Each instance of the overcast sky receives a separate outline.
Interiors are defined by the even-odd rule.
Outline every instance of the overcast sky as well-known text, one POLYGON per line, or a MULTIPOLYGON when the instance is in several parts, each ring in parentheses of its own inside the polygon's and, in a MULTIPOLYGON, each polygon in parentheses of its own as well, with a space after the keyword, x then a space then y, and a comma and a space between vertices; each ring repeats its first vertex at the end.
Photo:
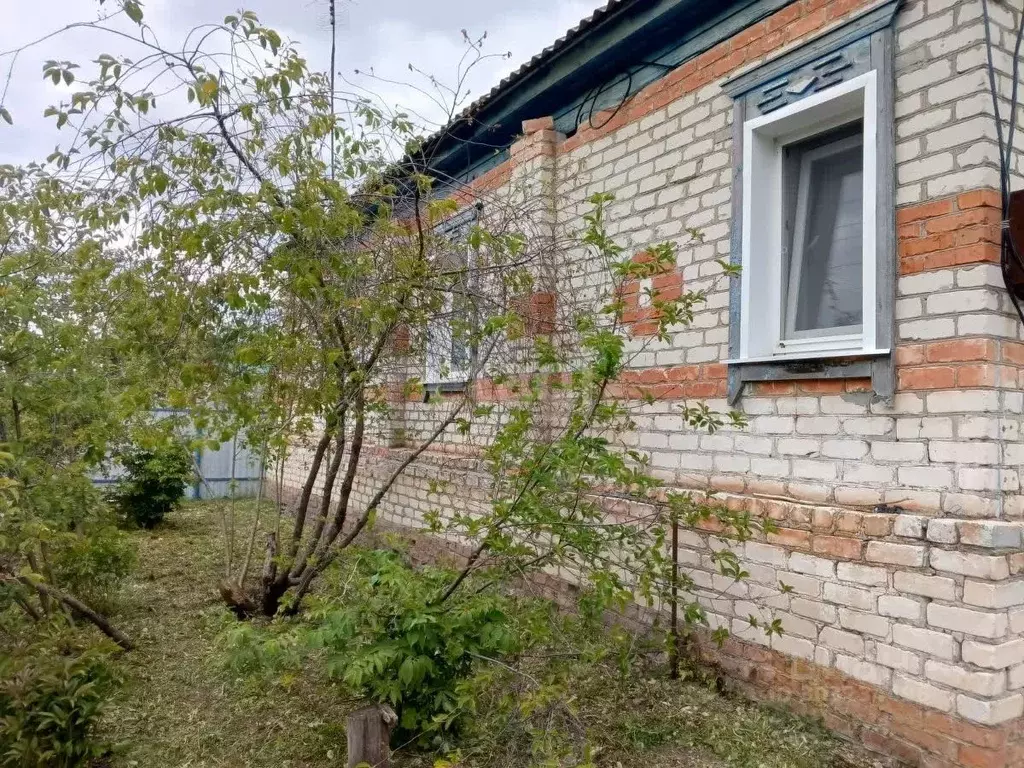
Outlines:
MULTIPOLYGON (((410 62, 447 83, 454 82, 458 61, 465 51, 461 30, 465 29, 475 37, 487 31, 486 51, 493 53, 511 52, 510 59, 491 59, 476 69, 469 85, 476 98, 607 0, 382 0, 339 0, 338 70, 348 75, 356 69, 371 70, 381 76, 408 82, 410 62)), ((85 64, 102 52, 121 53, 117 40, 86 30, 66 32, 19 55, 4 103, 16 120, 13 128, 0 122, 0 163, 16 163, 44 157, 58 144, 69 139, 55 130, 52 118, 42 119, 43 108, 60 100, 58 89, 42 79, 42 64, 46 59, 69 60, 85 64)), ((180 43, 187 31, 200 23, 218 22, 241 7, 255 11, 263 23, 277 30, 282 36, 298 42, 312 69, 329 69, 329 32, 326 0, 150 0, 144 0, 145 19, 165 46, 180 43)), ((101 7, 97 0, 2 0, 3 16, 0 26, 0 51, 9 51, 71 22, 91 20, 111 10, 112 0, 101 7)), ((427 110, 425 100, 405 88, 377 87, 391 104, 427 110)), ((5 79, 12 57, 0 57, 0 76, 5 79)))

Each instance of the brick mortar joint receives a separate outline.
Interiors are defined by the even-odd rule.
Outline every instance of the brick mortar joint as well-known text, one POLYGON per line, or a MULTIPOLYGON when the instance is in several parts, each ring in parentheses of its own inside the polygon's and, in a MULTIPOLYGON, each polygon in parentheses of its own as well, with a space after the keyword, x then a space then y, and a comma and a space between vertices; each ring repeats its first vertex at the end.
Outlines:
MULTIPOLYGON (((889 690, 852 677, 841 669, 794 657, 774 649, 751 643, 732 635, 720 649, 710 643, 707 634, 697 632, 698 647, 703 654, 712 654, 710 659, 724 675, 739 684, 755 684, 755 694, 788 701, 799 709, 811 708, 819 714, 843 719, 853 717, 856 730, 864 729, 873 734, 870 745, 888 754, 899 754, 909 741, 922 756, 950 748, 957 757, 967 749, 973 755, 986 750, 996 755, 1017 736, 1017 723, 1013 721, 992 725, 977 723, 898 696, 889 690), (870 705, 863 710, 851 710, 848 705, 851 696, 870 705), (829 693, 824 699, 815 694, 820 685, 829 693)), ((435 536, 430 532, 381 521, 376 535, 397 534, 411 541, 410 553, 418 562, 465 555, 457 542, 435 536)), ((557 603, 568 598, 578 590, 575 586, 553 574, 538 574, 536 584, 557 603)), ((622 617, 642 627, 650 627, 654 612, 635 605, 622 617)), ((1008 768, 1015 762, 985 764, 1008 768)), ((976 766, 975 762, 966 760, 957 764, 976 766)), ((922 677, 908 678, 923 681, 922 677)))
MULTIPOLYGON (((705 487, 676 483, 666 484, 651 495, 640 497, 612 489, 597 489, 596 493, 612 501, 642 504, 665 504, 669 493, 684 493, 726 506, 741 508, 748 504, 764 510, 757 517, 770 518, 783 529, 843 535, 835 526, 840 517, 873 521, 880 525, 888 525, 888 532, 882 534, 867 532, 866 539, 885 539, 893 536, 903 539, 928 539, 925 530, 913 537, 891 533, 897 520, 920 521, 923 530, 930 522, 937 527, 955 525, 958 533, 955 542, 992 549, 1013 549, 1016 545, 987 544, 961 541, 960 532, 966 529, 980 536, 986 531, 1019 531, 1024 544, 1024 521, 997 518, 961 517, 950 515, 931 515, 902 510, 897 506, 880 505, 871 508, 811 501, 772 495, 709 490, 705 487), (806 517, 802 522, 786 523, 794 517, 806 517)), ((466 474, 480 481, 489 477, 483 466, 479 447, 456 445, 428 449, 410 468, 410 475, 420 471, 436 470, 466 474)), ((368 446, 367 457, 397 462, 409 455, 413 448, 391 446, 382 443, 368 446)), ((847 532, 852 538, 855 532, 847 532)))

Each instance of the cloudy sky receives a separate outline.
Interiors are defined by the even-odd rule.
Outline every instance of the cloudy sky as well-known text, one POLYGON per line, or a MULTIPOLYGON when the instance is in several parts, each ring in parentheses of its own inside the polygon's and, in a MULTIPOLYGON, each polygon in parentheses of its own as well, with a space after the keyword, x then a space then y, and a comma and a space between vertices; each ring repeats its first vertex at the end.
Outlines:
MULTIPOLYGON (((396 0, 339 0, 338 71, 349 77, 356 70, 371 71, 383 78, 408 82, 410 62, 449 84, 455 79, 459 60, 465 51, 461 29, 475 37, 487 32, 485 51, 496 54, 511 52, 511 58, 489 59, 476 68, 468 84, 474 99, 607 0, 396 0)), ((60 100, 60 90, 41 79, 42 64, 46 59, 69 60, 85 64, 103 52, 122 53, 123 43, 90 30, 74 30, 57 35, 18 54, 3 105, 14 115, 14 127, 0 123, 0 163, 15 163, 42 158, 68 137, 56 131, 52 119, 42 119, 43 108, 60 100)), ((262 22, 297 43, 313 69, 329 69, 329 36, 327 0, 144 0, 145 19, 165 46, 180 44, 188 30, 201 23, 218 22, 241 7, 257 12, 262 22)), ((90 21, 111 10, 112 0, 101 6, 97 0, 3 0, 3 23, 0 27, 0 52, 10 52, 73 21, 90 21)), ((425 100, 407 88, 379 84, 374 88, 390 103, 424 111, 431 109, 425 100)), ((13 56, 0 56, 0 82, 6 80, 13 56)))

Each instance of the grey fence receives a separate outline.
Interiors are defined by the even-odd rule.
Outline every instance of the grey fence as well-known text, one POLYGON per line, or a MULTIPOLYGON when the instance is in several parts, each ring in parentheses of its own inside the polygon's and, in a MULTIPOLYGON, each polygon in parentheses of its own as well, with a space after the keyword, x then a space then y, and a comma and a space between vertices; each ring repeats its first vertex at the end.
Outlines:
MULTIPOLYGON (((223 444, 216 450, 204 449, 195 453, 195 461, 202 479, 198 479, 186 490, 189 499, 223 498, 231 496, 233 486, 235 497, 254 497, 258 493, 261 471, 259 458, 245 443, 243 439, 237 437, 223 444)), ((116 464, 109 467, 106 472, 94 474, 92 478, 93 483, 100 486, 116 483, 123 472, 116 464)), ((153 412, 156 419, 181 413, 175 411, 161 409, 153 412)))
POLYGON ((196 463, 205 482, 197 481, 191 489, 190 497, 195 499, 206 498, 221 498, 230 496, 233 484, 235 497, 257 496, 260 477, 260 467, 259 458, 240 440, 234 438, 228 443, 222 444, 218 450, 196 452, 196 463))

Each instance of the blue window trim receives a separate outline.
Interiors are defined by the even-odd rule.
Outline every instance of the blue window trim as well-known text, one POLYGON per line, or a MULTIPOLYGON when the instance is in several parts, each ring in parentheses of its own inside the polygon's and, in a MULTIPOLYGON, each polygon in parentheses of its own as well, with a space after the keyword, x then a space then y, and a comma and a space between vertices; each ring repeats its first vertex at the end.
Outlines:
MULTIPOLYGON (((843 25, 723 84, 723 90, 734 99, 733 124, 733 164, 731 229, 731 264, 742 263, 743 127, 746 120, 814 93, 814 87, 785 89, 784 85, 834 68, 838 54, 850 53, 842 59, 847 65, 837 72, 841 80, 872 68, 878 73, 879 130, 877 152, 878 206, 877 275, 877 347, 890 349, 889 353, 871 357, 823 359, 817 360, 731 363, 728 368, 727 402, 737 404, 747 382, 817 379, 871 378, 875 399, 890 402, 895 393, 894 307, 897 272, 895 226, 895 173, 893 21, 902 0, 891 0, 851 19, 843 25)), ((730 290, 729 343, 730 359, 739 358, 742 298, 740 281, 733 281, 730 290)))

